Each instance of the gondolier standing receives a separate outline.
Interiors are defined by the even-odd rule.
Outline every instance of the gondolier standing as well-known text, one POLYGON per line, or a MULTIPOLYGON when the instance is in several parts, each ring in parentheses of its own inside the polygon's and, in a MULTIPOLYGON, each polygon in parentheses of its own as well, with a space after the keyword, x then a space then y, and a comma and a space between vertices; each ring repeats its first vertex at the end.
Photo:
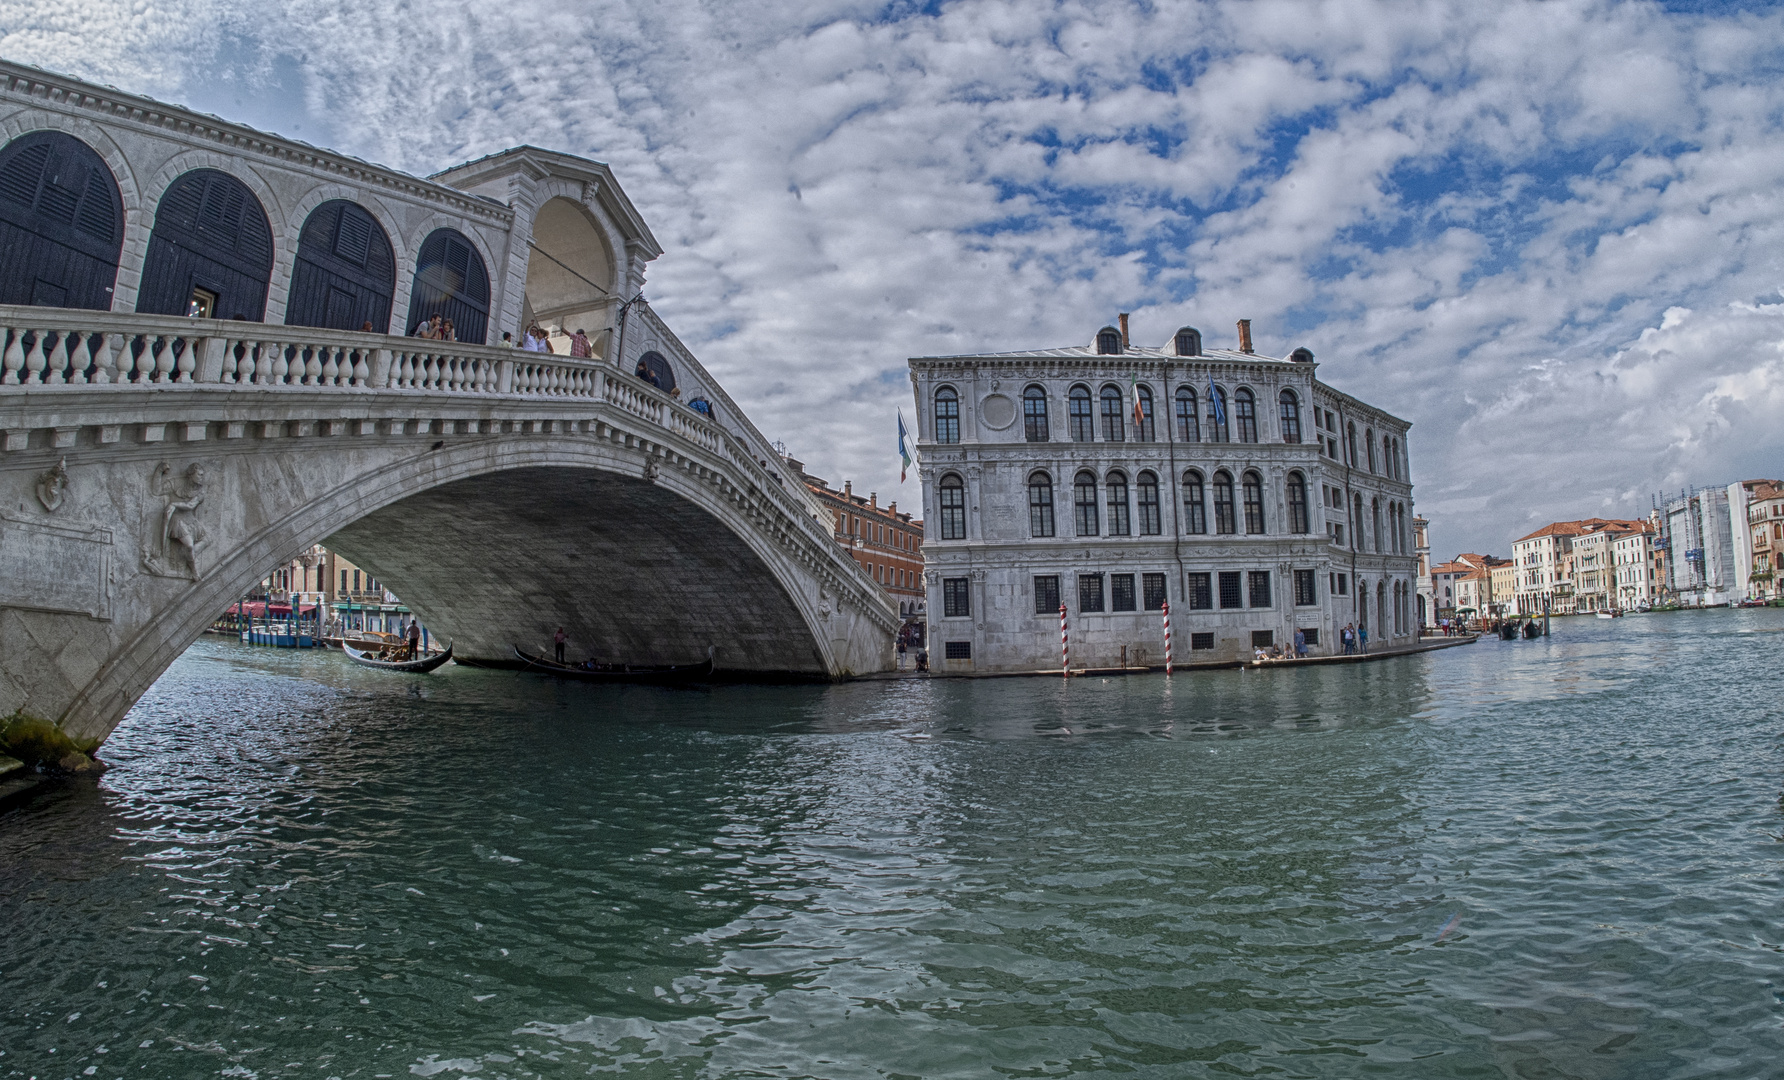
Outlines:
POLYGON ((406 635, 409 649, 409 659, 419 659, 421 633, 418 620, 411 619, 406 635))
POLYGON ((565 655, 567 639, 564 629, 560 626, 554 635, 555 655, 556 662, 560 664, 565 663, 565 655))

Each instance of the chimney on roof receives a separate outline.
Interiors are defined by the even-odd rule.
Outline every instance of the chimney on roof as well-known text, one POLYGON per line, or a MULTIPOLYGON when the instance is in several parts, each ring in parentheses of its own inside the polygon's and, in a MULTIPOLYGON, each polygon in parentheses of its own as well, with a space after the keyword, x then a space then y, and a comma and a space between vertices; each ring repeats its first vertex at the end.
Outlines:
POLYGON ((893 515, 897 515, 896 501, 889 502, 888 512, 893 515))
POLYGON ((846 497, 852 497, 852 481, 846 480, 845 479, 843 491, 846 497))
POLYGON ((1122 344, 1124 349, 1129 347, 1129 313, 1119 313, 1119 325, 1122 344))
POLYGON ((870 507, 877 509, 877 492, 870 492, 870 496, 869 503, 870 507))
POLYGON ((1248 354, 1253 352, 1251 333, 1251 321, 1247 319, 1240 319, 1237 324, 1239 339, 1239 351, 1248 354))

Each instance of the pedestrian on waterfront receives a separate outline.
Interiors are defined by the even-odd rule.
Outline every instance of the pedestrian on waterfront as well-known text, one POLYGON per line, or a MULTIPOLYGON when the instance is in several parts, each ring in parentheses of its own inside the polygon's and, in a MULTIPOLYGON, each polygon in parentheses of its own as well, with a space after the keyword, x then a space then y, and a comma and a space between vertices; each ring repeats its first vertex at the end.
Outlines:
POLYGON ((897 644, 897 669, 902 671, 904 666, 907 649, 906 641, 901 636, 897 644))
POLYGON ((406 636, 408 644, 410 658, 414 659, 419 657, 421 633, 418 620, 411 619, 406 636))
POLYGON ((554 637, 555 651, 555 658, 557 663, 561 664, 565 663, 565 657, 567 637, 561 625, 557 630, 554 637))
POLYGON ((928 672, 929 669, 927 649, 920 649, 917 654, 916 663, 916 671, 921 672, 928 672))
POLYGON ((1341 633, 1342 651, 1344 655, 1352 655, 1355 650, 1354 624, 1346 624, 1341 633))
POLYGON ((1366 654, 1368 637, 1366 624, 1358 628, 1357 636, 1359 652, 1366 654))
POLYGON ((1297 658, 1305 658, 1307 655, 1307 649, 1306 638, 1304 630, 1297 628, 1293 637, 1294 653, 1297 658))
POLYGON ((578 328, 572 337, 570 345, 570 356, 580 358, 592 358, 592 346, 584 330, 578 328))

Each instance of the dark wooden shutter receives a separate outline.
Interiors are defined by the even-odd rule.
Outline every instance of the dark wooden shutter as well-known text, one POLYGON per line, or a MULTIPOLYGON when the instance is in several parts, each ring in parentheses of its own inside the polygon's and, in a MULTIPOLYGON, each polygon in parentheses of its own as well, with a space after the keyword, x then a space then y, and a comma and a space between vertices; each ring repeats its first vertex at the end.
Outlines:
POLYGON ((34 132, 17 138, 0 151, 0 302, 109 310, 123 238, 123 209, 117 186, 108 167, 89 146, 61 132, 34 132))
POLYGON ((312 210, 300 234, 286 314, 287 324, 358 331, 368 321, 378 333, 390 332, 390 314, 395 282, 395 264, 392 246, 384 230, 366 209, 346 200, 332 200, 312 210))
POLYGON ((439 229, 428 236, 420 249, 411 295, 411 305, 403 330, 410 333, 418 323, 437 313, 452 321, 458 341, 481 344, 486 343, 489 308, 489 278, 484 262, 469 239, 453 229, 439 229))
POLYGON ((217 316, 262 320, 272 268, 273 244, 268 218, 257 198, 240 180, 220 171, 200 168, 176 178, 158 203, 137 304, 140 313, 184 314, 194 288, 204 288, 217 294, 217 316))

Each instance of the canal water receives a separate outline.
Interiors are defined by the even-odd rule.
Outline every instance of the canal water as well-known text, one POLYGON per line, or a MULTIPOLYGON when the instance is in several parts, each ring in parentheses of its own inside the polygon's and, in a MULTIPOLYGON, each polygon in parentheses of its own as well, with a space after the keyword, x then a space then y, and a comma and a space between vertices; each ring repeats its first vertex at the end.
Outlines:
POLYGON ((333 656, 200 641, 157 683, 104 748, 111 772, 0 814, 0 1077, 253 1077, 546 1076, 920 1078, 1118 1074, 1141 1077, 1776 1077, 1784 1054, 1784 812, 1780 809, 1784 609, 1559 620, 1549 641, 1480 644, 1364 665, 1062 681, 1030 679, 667 690, 563 685, 535 676, 451 667, 426 678, 369 672, 333 656))

